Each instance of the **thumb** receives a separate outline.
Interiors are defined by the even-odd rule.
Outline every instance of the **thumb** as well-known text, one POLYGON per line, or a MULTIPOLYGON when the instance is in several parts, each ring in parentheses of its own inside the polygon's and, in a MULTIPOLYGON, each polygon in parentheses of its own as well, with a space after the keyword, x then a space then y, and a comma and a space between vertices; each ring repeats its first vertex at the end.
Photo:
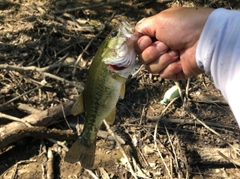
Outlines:
POLYGON ((151 17, 141 19, 136 25, 135 28, 136 31, 144 35, 146 35, 152 37, 156 37, 156 33, 157 19, 155 16, 151 16, 151 17))

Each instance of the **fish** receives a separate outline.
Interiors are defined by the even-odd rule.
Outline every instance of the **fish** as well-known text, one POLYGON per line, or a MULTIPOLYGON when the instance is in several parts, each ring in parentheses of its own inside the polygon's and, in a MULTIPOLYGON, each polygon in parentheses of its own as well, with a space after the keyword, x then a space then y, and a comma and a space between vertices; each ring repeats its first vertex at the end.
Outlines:
POLYGON ((134 43, 138 40, 141 35, 139 32, 135 31, 135 28, 126 21, 122 21, 119 25, 110 32, 97 51, 90 66, 86 83, 83 91, 79 96, 71 111, 73 115, 77 115, 83 113, 85 114, 85 120, 83 130, 78 138, 69 149, 64 159, 66 162, 73 163, 80 162, 82 167, 88 169, 92 169, 94 165, 96 146, 96 141, 97 133, 104 119, 110 123, 114 123, 116 112, 116 105, 119 98, 124 98, 125 90, 125 83, 134 68, 134 66, 136 59, 136 53, 134 49, 134 43))

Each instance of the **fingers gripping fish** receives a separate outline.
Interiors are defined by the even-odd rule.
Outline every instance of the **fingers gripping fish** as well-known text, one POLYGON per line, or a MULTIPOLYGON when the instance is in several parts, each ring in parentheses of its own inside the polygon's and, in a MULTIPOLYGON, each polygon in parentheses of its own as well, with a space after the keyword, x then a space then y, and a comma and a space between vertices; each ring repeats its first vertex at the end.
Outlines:
POLYGON ((74 105, 72 109, 72 114, 76 115, 85 112, 86 119, 82 133, 72 146, 66 155, 65 161, 72 163, 80 161, 82 166, 82 167, 90 169, 93 167, 95 157, 96 143, 96 135, 104 119, 108 121, 114 121, 115 117, 116 105, 120 95, 123 99, 125 90, 125 83, 132 70, 133 70, 136 57, 136 53, 133 46, 140 36, 140 33, 134 31, 134 27, 130 26, 127 22, 122 22, 119 26, 108 35, 98 50, 89 69, 89 74, 83 91, 74 105))

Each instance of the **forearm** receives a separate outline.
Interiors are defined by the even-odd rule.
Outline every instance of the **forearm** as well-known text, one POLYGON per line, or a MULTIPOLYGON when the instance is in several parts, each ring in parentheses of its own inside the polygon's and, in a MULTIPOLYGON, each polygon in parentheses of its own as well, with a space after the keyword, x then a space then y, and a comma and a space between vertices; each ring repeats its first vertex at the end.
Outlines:
POLYGON ((211 75, 216 86, 221 92, 231 107, 236 118, 240 125, 240 109, 238 109, 238 103, 240 100, 239 90, 240 84, 240 11, 236 11, 223 9, 217 9, 211 13, 205 25, 197 46, 196 57, 197 63, 200 68, 203 68, 206 73, 211 75))

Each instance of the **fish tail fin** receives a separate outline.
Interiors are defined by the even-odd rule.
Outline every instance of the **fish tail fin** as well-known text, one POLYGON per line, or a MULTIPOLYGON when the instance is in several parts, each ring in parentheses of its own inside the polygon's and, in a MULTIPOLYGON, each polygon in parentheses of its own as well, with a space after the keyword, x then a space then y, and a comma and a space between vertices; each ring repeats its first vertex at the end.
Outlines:
POLYGON ((92 168, 94 164, 95 156, 96 144, 96 140, 92 141, 80 136, 74 143, 69 150, 66 155, 64 160, 67 162, 72 163, 74 163, 80 161, 82 167, 88 169, 92 169, 92 168))

